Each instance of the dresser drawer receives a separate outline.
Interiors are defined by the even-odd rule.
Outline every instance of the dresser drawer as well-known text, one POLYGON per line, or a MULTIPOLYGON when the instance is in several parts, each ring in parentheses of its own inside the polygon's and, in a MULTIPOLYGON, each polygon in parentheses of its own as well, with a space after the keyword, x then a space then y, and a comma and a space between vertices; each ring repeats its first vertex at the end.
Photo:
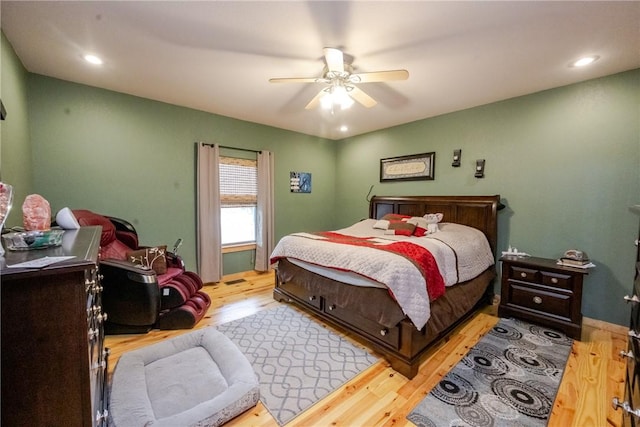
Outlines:
POLYGON ((523 286, 515 282, 510 283, 509 300, 511 304, 568 319, 571 312, 571 306, 572 300, 570 295, 560 294, 546 291, 528 286, 523 286))

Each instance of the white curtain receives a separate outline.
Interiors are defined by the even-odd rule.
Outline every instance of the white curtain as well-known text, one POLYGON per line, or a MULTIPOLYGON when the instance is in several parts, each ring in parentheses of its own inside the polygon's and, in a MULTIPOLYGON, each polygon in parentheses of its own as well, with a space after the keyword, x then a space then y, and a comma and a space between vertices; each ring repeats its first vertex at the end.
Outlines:
POLYGON ((219 177, 219 146, 198 143, 197 158, 197 201, 198 271, 200 276, 204 283, 219 282, 222 277, 222 268, 223 262, 221 242, 221 231, 219 177))
POLYGON ((256 245, 255 270, 260 271, 268 271, 270 267, 269 259, 274 247, 274 157, 272 153, 263 150, 258 154, 257 163, 257 200, 256 223, 256 245))

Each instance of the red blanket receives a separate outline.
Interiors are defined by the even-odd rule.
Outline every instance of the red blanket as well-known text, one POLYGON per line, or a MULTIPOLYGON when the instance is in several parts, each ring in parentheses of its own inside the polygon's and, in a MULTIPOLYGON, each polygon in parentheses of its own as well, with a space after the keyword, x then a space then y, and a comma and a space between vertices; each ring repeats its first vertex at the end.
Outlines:
POLYGON ((445 293, 445 285, 434 257, 429 250, 418 245, 407 242, 400 241, 384 245, 378 244, 368 238, 349 236, 333 232, 319 232, 314 234, 321 236, 334 243, 354 245, 389 251, 402 256, 413 263, 425 279, 429 299, 432 301, 441 296, 445 293))

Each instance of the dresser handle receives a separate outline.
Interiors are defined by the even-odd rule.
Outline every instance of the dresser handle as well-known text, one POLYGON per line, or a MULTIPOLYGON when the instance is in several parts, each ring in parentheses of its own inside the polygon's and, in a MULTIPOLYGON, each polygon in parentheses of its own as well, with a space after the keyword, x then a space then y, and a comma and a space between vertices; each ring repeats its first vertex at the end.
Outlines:
POLYGON ((521 272, 520 275, 522 278, 526 278, 527 277, 527 273, 523 272, 521 272))
POLYGON ((332 304, 328 306, 328 310, 333 311, 335 308, 336 310, 336 305, 334 304, 332 304))
POLYGON ((633 330, 629 330, 628 332, 628 336, 634 338, 640 338, 640 334, 639 334, 633 330))
POLYGON ((542 298, 538 296, 534 296, 536 297, 533 297, 533 302, 536 304, 541 304, 542 302, 542 298))
POLYGON ((552 279, 551 277, 551 281, 553 284, 557 284, 558 283, 558 279, 554 277, 552 279))
POLYGON ((625 357, 632 359, 634 358, 634 355, 632 351, 630 349, 628 352, 622 351, 620 351, 619 355, 624 358, 625 357))
POLYGON ((627 294, 626 296, 625 294, 624 299, 627 302, 631 302, 636 303, 640 302, 640 297, 639 299, 637 295, 633 295, 632 297, 629 297, 627 294))
POLYGON ((309 299, 309 301, 314 301, 316 300, 316 296, 311 296, 307 299, 309 299))
POLYGON ((385 328, 386 329, 381 329, 380 331, 380 335, 382 336, 386 336, 388 334, 388 330, 385 328))
POLYGON ((616 410, 620 407, 626 412, 633 415, 637 417, 640 417, 640 409, 634 409, 630 407, 629 402, 625 401, 621 403, 619 399, 615 396, 612 400, 612 405, 614 409, 615 410, 616 410))

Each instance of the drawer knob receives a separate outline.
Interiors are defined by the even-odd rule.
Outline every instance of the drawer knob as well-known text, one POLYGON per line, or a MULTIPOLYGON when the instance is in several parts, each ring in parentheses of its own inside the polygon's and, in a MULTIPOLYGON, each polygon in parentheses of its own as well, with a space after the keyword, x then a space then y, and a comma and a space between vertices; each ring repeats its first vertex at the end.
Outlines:
POLYGON ((331 311, 333 311, 336 307, 336 305, 334 304, 330 304, 332 305, 329 305, 328 309, 331 311))
POLYGON ((612 405, 615 411, 619 408, 622 408, 622 410, 637 417, 640 417, 640 409, 635 409, 631 408, 631 407, 627 401, 622 402, 616 397, 615 396, 612 400, 612 405))
POLYGON ((632 297, 629 297, 627 294, 624 298, 625 301, 627 302, 631 302, 636 303, 640 302, 640 300, 637 295, 633 295, 632 297))
POLYGON ((628 332, 628 336, 632 338, 640 338, 640 334, 633 330, 629 330, 628 332))
POLYGON ((381 329, 380 331, 380 335, 382 336, 386 336, 388 334, 388 330, 385 328, 386 329, 381 329))
POLYGON ((557 284, 558 283, 558 279, 554 277, 552 279, 551 277, 551 281, 553 284, 557 284))
POLYGON ((527 276, 528 275, 524 272, 521 272, 520 275, 522 278, 526 278, 527 276))
POLYGON ((542 298, 538 296, 534 296, 536 297, 533 297, 533 302, 536 304, 541 304, 542 302, 542 298))
POLYGON ((316 296, 314 295, 315 296, 311 296, 307 299, 309 299, 309 301, 314 301, 316 300, 316 296))

